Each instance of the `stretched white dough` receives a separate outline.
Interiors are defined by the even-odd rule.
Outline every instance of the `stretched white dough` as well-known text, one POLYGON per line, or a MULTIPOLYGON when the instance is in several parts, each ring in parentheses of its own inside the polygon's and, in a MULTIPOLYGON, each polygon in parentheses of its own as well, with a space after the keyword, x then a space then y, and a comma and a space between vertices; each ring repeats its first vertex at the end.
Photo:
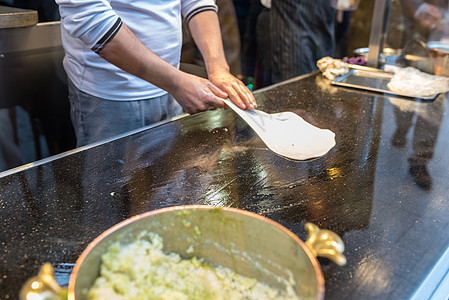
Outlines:
POLYGON ((271 151, 288 158, 296 160, 304 160, 319 157, 325 154, 335 146, 335 134, 331 131, 327 129, 321 129, 312 125, 296 114, 292 112, 285 112, 270 114, 264 112, 256 109, 250 110, 243 110, 239 108, 229 99, 224 99, 224 102, 240 116, 256 133, 271 151))

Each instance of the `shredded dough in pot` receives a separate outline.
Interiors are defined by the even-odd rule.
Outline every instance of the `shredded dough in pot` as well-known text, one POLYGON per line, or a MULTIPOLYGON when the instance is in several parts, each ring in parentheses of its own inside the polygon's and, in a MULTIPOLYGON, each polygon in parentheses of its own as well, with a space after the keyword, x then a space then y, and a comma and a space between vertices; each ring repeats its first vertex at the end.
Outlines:
POLYGON ((107 251, 102 257, 101 272, 88 294, 88 300, 223 300, 300 300, 294 291, 292 283, 288 284, 285 291, 279 291, 253 278, 246 277, 238 274, 231 269, 220 266, 213 266, 198 258, 183 259, 176 253, 167 253, 163 251, 163 241, 162 237, 152 232, 144 232, 140 234, 138 239, 130 244, 122 245, 118 242, 110 246, 107 251))

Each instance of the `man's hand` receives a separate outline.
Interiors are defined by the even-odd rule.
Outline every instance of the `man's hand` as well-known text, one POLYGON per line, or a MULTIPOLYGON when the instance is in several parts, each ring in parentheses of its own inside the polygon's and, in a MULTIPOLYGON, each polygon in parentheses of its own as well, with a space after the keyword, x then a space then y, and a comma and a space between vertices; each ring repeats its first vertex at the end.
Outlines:
POLYGON ((249 109, 251 110, 257 107, 257 105, 254 97, 250 90, 244 85, 242 81, 235 77, 228 72, 224 71, 222 72, 218 72, 209 75, 209 80, 223 91, 227 93, 228 97, 239 107, 243 109, 249 109))
POLYGON ((222 108, 226 106, 222 99, 228 97, 242 109, 253 109, 257 106, 253 95, 241 81, 228 72, 224 71, 210 77, 211 81, 191 74, 183 73, 174 89, 169 91, 181 105, 186 112, 192 114, 207 110, 218 108, 222 108))
POLYGON ((191 74, 183 73, 175 89, 170 91, 170 92, 187 113, 192 114, 207 110, 225 107, 225 105, 222 99, 229 96, 208 80, 191 74))

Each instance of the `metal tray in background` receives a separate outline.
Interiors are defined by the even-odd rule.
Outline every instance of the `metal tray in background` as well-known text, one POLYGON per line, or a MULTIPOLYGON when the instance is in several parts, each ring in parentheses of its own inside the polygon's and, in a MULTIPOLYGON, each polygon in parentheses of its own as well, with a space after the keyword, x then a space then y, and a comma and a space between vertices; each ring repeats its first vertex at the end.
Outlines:
POLYGON ((417 97, 399 93, 393 92, 387 87, 388 83, 395 74, 390 72, 368 67, 360 67, 358 68, 353 68, 347 73, 339 77, 332 81, 332 84, 342 86, 360 89, 377 92, 404 97, 426 100, 434 100, 439 94, 423 97, 417 97))

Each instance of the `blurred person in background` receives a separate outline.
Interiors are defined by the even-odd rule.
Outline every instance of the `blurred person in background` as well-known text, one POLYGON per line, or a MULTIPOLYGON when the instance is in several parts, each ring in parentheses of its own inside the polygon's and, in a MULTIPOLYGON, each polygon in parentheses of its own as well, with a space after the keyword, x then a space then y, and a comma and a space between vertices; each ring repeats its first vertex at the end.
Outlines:
POLYGON ((353 55, 348 54, 348 47, 350 34, 350 30, 351 16, 354 10, 356 10, 359 4, 360 0, 331 0, 331 5, 337 10, 336 14, 335 25, 335 51, 334 58, 342 58, 353 55))
MULTIPOLYGON (((0 172, 4 171, 13 167, 15 167, 21 164, 20 152, 17 144, 14 137, 14 132, 13 128, 12 121, 9 114, 10 110, 7 108, 0 108, 0 168, 0 172)), ((5 6, 12 6, 14 0, 0 0, 0 5, 5 6)), ((0 78, 4 75, 0 73, 0 78)), ((2 84, 0 81, 0 87, 2 84)))
POLYGON ((253 2, 248 19, 252 22, 247 25, 243 50, 244 57, 247 61, 243 63, 243 78, 248 78, 253 74, 256 88, 260 88, 304 74, 318 70, 316 62, 324 56, 334 56, 335 30, 335 24, 336 9, 330 4, 329 0, 261 0, 253 2))
POLYGON ((271 67, 270 18, 270 12, 271 2, 268 0, 254 0, 251 4, 247 18, 247 22, 243 36, 242 59, 242 72, 241 77, 243 81, 250 85, 250 88, 257 89, 272 84, 271 71, 271 67))
POLYGON ((15 0, 0 0, 0 6, 12 6, 14 1, 15 0))
POLYGON ((272 83, 275 83, 318 70, 316 62, 324 56, 334 56, 334 26, 336 13, 336 9, 330 5, 329 0, 272 0, 270 11, 270 35, 271 54, 272 58, 271 63, 272 83))
POLYGON ((26 9, 36 10, 38 13, 38 22, 46 22, 59 20, 59 14, 58 7, 54 0, 11 0, 14 7, 26 9))
POLYGON ((0 168, 0 172, 4 171, 11 168, 16 167, 22 164, 20 150, 15 137, 13 124, 10 115, 10 110, 6 108, 2 108, 0 111, 0 168))

